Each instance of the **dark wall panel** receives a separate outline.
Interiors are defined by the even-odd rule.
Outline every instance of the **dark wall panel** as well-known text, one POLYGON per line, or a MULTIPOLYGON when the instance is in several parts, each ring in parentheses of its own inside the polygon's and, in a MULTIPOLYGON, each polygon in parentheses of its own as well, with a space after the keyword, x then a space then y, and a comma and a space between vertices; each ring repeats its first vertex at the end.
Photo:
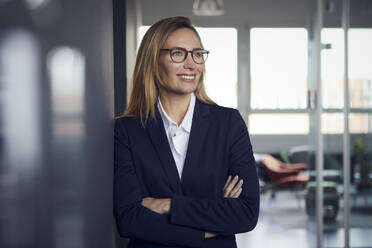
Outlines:
POLYGON ((112 247, 112 189, 113 167, 114 75, 113 42, 113 1, 89 0, 74 1, 70 0, 28 1, 13 0, 0 2, 0 204, 0 247, 57 248, 61 247, 92 248, 112 247))
POLYGON ((115 115, 117 116, 122 114, 126 106, 127 99, 126 98, 126 88, 127 84, 126 69, 126 1, 118 0, 113 0, 114 12, 114 57, 115 65, 114 63, 115 86, 115 115))

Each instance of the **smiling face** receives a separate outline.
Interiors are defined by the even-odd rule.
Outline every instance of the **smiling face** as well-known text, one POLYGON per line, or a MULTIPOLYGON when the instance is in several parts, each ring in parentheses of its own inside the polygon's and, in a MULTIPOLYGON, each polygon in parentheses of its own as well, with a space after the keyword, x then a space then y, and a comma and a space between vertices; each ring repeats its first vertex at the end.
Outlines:
MULTIPOLYGON (((159 72, 162 82, 163 83, 159 86, 160 94, 183 95, 188 95, 196 90, 197 87, 204 68, 204 64, 197 64, 194 62, 190 53, 187 56, 186 60, 180 63, 173 62, 168 51, 161 51, 159 61, 159 72)), ((190 51, 196 48, 201 48, 200 42, 196 34, 190 28, 182 28, 175 31, 169 35, 163 47, 162 48, 168 49, 178 47, 184 48, 190 51)))

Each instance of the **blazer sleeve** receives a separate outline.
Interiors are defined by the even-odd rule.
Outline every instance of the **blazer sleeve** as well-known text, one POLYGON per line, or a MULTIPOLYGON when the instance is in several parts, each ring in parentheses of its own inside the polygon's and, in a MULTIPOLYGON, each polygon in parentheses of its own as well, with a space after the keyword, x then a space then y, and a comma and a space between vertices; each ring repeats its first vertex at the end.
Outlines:
POLYGON ((198 199, 188 196, 175 196, 172 200, 170 217, 172 224, 175 224, 199 228, 213 232, 227 235, 251 231, 256 225, 258 219, 259 209, 259 189, 257 173, 248 132, 244 121, 237 110, 234 110, 231 116, 231 122, 229 135, 230 143, 228 158, 229 158, 229 173, 243 179, 243 183, 242 192, 239 198, 224 198, 212 200, 198 199))
POLYGON ((167 245, 190 247, 201 247, 204 240, 204 231, 193 228, 176 225, 169 223, 169 216, 156 213, 146 208, 141 205, 142 198, 142 194, 139 181, 134 168, 128 136, 124 126, 118 118, 115 122, 114 168, 114 213, 116 220, 119 234, 124 237, 143 240, 156 243, 167 245))

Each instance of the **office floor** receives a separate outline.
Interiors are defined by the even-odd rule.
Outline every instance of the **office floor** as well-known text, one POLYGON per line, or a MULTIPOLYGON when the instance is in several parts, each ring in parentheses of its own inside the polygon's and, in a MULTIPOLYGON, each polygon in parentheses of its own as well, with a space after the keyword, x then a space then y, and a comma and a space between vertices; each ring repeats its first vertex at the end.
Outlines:
MULTIPOLYGON (((259 221, 256 228, 251 232, 237 235, 238 248, 262 247, 269 248, 286 248, 290 247, 305 248, 312 248, 316 247, 316 233, 315 222, 310 220, 305 211, 304 200, 303 198, 296 199, 295 195, 289 191, 282 191, 277 194, 276 199, 271 199, 268 193, 261 196, 261 208, 259 221)), ((351 218, 351 222, 350 239, 352 248, 359 248, 372 247, 372 211, 371 207, 366 206, 362 209, 359 205, 358 208, 353 208, 351 218)), ((344 231, 342 227, 342 209, 341 209, 335 222, 330 224, 325 224, 324 239, 324 247, 343 247, 344 237, 344 231)))

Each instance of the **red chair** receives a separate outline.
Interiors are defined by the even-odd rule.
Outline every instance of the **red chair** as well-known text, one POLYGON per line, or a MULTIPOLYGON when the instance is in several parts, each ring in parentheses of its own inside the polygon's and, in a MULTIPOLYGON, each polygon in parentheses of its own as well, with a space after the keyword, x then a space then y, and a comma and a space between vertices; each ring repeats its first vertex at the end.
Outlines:
POLYGON ((272 185, 273 190, 271 195, 273 199, 277 189, 286 189, 284 188, 291 189, 302 188, 309 180, 309 174, 300 173, 307 170, 307 164, 303 163, 288 164, 281 161, 268 154, 263 154, 260 161, 264 167, 267 173, 272 185))

